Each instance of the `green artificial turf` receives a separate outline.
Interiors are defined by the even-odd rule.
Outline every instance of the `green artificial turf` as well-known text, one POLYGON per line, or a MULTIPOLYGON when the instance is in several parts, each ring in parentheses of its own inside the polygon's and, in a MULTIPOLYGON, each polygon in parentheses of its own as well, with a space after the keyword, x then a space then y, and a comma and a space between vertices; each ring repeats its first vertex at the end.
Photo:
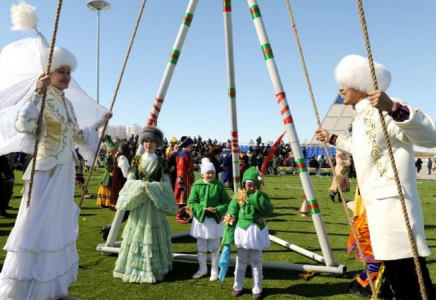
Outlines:
MULTIPOLYGON (((197 271, 198 263, 176 260, 173 264, 173 271, 166 276, 164 281, 157 284, 128 284, 112 277, 112 271, 117 256, 105 256, 95 250, 96 245, 103 242, 98 233, 101 227, 112 222, 114 212, 95 206, 95 198, 85 200, 79 221, 80 225, 80 235, 77 243, 80 259, 78 281, 70 287, 70 294, 85 299, 111 300, 128 299, 231 299, 230 293, 232 288, 234 267, 230 267, 224 282, 210 282, 208 278, 192 279, 192 275, 197 271)), ((312 181, 333 252, 335 260, 347 267, 347 272, 341 276, 317 273, 309 282, 301 279, 298 272, 264 268, 263 294, 268 299, 360 299, 346 291, 348 284, 362 268, 361 263, 355 261, 354 256, 346 257, 344 252, 349 233, 348 223, 342 204, 330 202, 327 190, 332 178, 313 176, 312 181)), ((298 176, 283 175, 281 176, 266 176, 264 190, 269 194, 275 209, 268 225, 271 234, 304 248, 322 255, 311 217, 301 217, 299 211, 300 204, 304 193, 298 176)), ((425 218, 427 241, 434 254, 427 259, 432 278, 436 283, 436 261, 434 251, 436 247, 436 219, 434 215, 436 211, 436 182, 421 180, 418 185, 425 218)), ((312 260, 273 243, 271 247, 263 252, 263 261, 276 262, 316 264, 312 260)), ((196 241, 192 238, 186 237, 173 240, 173 252, 196 254, 196 241)), ((0 245, 4 245, 8 235, 14 224, 16 210, 12 211, 12 218, 0 218, 0 245)), ((18 208, 21 199, 22 173, 18 172, 11 206, 18 208)), ((191 225, 176 224, 174 215, 167 217, 174 233, 188 231, 191 225)), ((238 299, 251 299, 251 271, 248 267, 245 285, 247 293, 238 299)), ((101 171, 94 175, 89 190, 95 195, 101 175, 101 171)), ((349 201, 354 197, 355 180, 351 180, 352 191, 346 194, 349 201)), ((6 253, 3 249, 0 253, 0 263, 2 267, 6 253)), ((80 200, 80 192, 76 188, 76 202, 80 200)), ((235 258, 235 248, 232 248, 232 257, 235 258)))

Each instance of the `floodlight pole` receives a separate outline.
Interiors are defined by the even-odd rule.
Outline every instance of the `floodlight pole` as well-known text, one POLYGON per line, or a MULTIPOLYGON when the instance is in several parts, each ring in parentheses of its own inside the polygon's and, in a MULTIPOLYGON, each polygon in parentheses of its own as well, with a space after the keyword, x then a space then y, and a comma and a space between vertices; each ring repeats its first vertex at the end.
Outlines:
POLYGON ((87 2, 87 7, 92 10, 97 11, 97 36, 96 63, 96 100, 98 104, 99 102, 99 64, 100 42, 100 11, 105 11, 109 10, 111 6, 107 1, 101 0, 91 0, 87 2))

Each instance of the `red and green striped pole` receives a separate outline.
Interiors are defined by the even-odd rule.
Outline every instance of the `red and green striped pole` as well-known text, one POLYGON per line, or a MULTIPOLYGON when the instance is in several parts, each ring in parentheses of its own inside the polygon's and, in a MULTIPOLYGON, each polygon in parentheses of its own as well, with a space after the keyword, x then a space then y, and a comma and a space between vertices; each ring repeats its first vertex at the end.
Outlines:
POLYGON ((261 12, 256 0, 247 0, 254 24, 261 46, 261 48, 276 95, 280 112, 290 141, 292 150, 295 157, 299 174, 304 190, 317 234, 323 255, 325 259, 326 266, 336 266, 335 262, 322 218, 320 210, 310 178, 297 134, 289 107, 287 101, 275 60, 273 51, 270 43, 267 34, 262 18, 261 12))
POLYGON ((153 103, 147 123, 147 125, 152 125, 156 126, 159 115, 171 80, 176 66, 181 53, 182 48, 194 16, 197 5, 199 0, 190 0, 180 28, 172 51, 169 58, 164 74, 157 93, 156 97, 153 103))
POLYGON ((227 70, 228 92, 228 97, 230 106, 231 146, 232 157, 233 175, 233 183, 235 194, 239 189, 241 184, 240 181, 239 154, 238 133, 237 120, 236 97, 235 77, 234 64, 233 41, 232 11, 231 0, 223 0, 223 10, 224 22, 225 36, 226 56, 227 70))

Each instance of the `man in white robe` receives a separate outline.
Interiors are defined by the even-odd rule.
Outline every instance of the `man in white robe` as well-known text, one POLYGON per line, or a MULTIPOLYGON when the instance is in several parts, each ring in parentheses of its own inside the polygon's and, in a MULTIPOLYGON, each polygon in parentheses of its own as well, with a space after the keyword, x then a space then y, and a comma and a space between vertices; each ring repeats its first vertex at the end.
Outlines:
POLYGON ((425 237, 423 216, 417 188, 413 145, 430 148, 436 147, 436 126, 434 120, 420 110, 397 99, 391 98, 384 92, 389 85, 391 76, 388 70, 382 65, 375 63, 376 74, 380 90, 374 92, 367 58, 355 55, 348 55, 338 65, 335 72, 335 77, 345 105, 352 105, 355 112, 352 136, 333 135, 321 128, 316 131, 317 140, 335 145, 339 150, 353 155, 360 190, 365 203, 372 245, 375 259, 383 261, 386 267, 386 275, 394 291, 396 299, 421 299, 418 282, 412 255, 412 249, 407 232, 393 171, 380 122, 378 110, 382 111, 386 124, 388 133, 406 202, 407 210, 416 245, 423 276, 429 299, 436 299, 435 293, 424 258, 431 255, 425 237))

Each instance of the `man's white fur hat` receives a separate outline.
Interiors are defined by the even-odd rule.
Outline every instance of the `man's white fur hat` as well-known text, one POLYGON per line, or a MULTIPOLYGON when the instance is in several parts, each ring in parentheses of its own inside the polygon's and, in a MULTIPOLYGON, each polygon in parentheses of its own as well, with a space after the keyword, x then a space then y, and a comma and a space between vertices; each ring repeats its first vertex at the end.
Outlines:
MULTIPOLYGON (((335 70, 335 80, 339 86, 341 85, 361 91, 366 92, 374 90, 370 70, 368 59, 358 55, 348 55, 340 61, 335 70)), ((374 64, 379 90, 386 91, 390 84, 391 78, 391 74, 386 67, 378 63, 374 62, 374 64)))
MULTIPOLYGON (((53 52, 51 69, 50 70, 51 72, 63 66, 68 66, 71 68, 71 72, 72 72, 76 69, 77 65, 77 61, 74 55, 68 50, 64 48, 60 47, 55 47, 53 52)), ((46 48, 42 53, 42 60, 43 66, 47 66, 48 57, 49 51, 48 47, 47 49, 46 48)))

